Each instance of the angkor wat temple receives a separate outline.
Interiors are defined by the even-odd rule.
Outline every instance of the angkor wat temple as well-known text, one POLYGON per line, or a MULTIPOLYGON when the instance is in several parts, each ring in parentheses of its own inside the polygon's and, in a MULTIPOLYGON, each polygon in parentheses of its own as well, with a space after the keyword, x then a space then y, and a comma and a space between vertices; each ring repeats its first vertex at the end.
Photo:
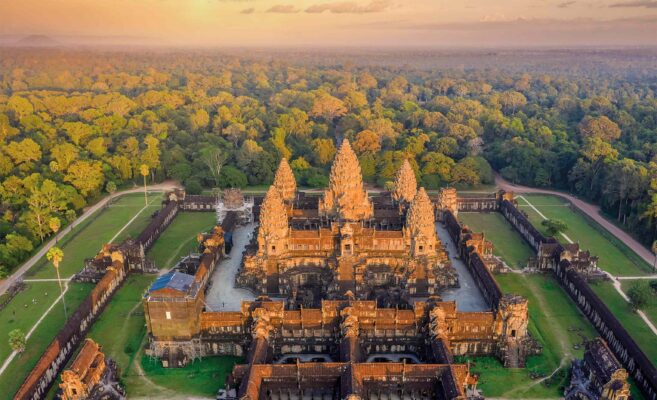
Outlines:
MULTIPOLYGON (((341 146, 331 170, 329 187, 319 196, 297 193, 295 179, 287 162, 282 160, 273 184, 256 210, 258 229, 246 249, 236 283, 260 296, 254 301, 243 301, 240 311, 212 311, 205 304, 205 289, 210 275, 224 254, 221 227, 202 237, 198 264, 160 277, 143 298, 150 341, 148 354, 160 358, 166 367, 182 367, 197 358, 216 355, 246 356, 246 364, 236 365, 227 381, 229 398, 252 399, 301 398, 343 399, 388 398, 388 393, 404 399, 456 399, 477 398, 476 377, 471 375, 467 364, 454 363, 454 356, 494 355, 507 367, 523 367, 527 356, 537 351, 528 333, 528 301, 519 296, 497 293, 488 300, 488 311, 460 312, 455 301, 443 301, 439 295, 447 288, 458 286, 457 274, 437 234, 435 207, 424 189, 418 187, 409 162, 404 162, 396 177, 393 191, 369 197, 363 186, 359 163, 347 140, 341 146)), ((472 260, 494 282, 486 260, 493 247, 483 238, 468 240, 466 260, 472 260)))

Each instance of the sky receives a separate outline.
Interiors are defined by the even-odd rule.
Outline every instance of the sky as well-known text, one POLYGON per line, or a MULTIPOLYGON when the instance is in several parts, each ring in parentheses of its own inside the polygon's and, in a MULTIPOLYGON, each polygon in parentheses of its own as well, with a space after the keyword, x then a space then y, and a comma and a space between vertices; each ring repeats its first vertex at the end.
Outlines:
POLYGON ((607 46, 657 46, 657 0, 320 0, 0 0, 0 37, 13 38, 29 35, 46 35, 65 42, 147 44, 160 46, 275 47, 455 47, 607 46))

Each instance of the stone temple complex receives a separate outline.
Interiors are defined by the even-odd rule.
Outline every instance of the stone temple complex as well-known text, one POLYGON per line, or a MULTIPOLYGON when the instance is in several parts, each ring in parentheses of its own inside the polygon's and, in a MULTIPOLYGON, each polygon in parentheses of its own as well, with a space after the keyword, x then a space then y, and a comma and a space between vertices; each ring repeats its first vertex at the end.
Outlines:
POLYGON ((280 297, 288 297, 296 304, 318 307, 320 299, 343 299, 348 294, 359 300, 377 300, 380 306, 404 305, 411 298, 423 298, 440 294, 442 290, 459 285, 457 276, 436 234, 434 206, 424 189, 418 189, 414 174, 408 162, 404 162, 396 178, 394 192, 370 198, 364 188, 359 163, 347 140, 340 147, 331 170, 329 185, 321 197, 295 193, 296 185, 291 171, 285 159, 281 163, 273 183, 261 204, 258 232, 244 258, 243 268, 237 280, 239 285, 250 289, 259 294, 280 297))
MULTIPOLYGON (((466 230, 457 232, 460 257, 472 270, 478 286, 485 291, 485 311, 461 311, 456 301, 444 301, 440 295, 459 286, 458 275, 436 231, 436 208, 426 191, 418 186, 409 162, 402 163, 392 191, 369 196, 363 185, 359 163, 347 140, 340 148, 331 169, 329 187, 319 196, 298 192, 288 161, 282 160, 270 189, 254 209, 257 227, 243 253, 235 285, 252 291, 254 300, 243 300, 239 309, 228 311, 210 310, 205 297, 212 273, 225 255, 224 231, 232 229, 225 222, 209 233, 199 236, 199 257, 159 277, 143 297, 149 338, 148 355, 161 359, 164 367, 180 367, 205 356, 230 355, 245 357, 246 363, 235 366, 226 381, 225 398, 238 399, 479 399, 476 376, 471 375, 468 364, 454 362, 458 356, 495 356, 507 367, 524 367, 526 357, 539 351, 528 331, 528 302, 524 297, 502 293, 493 278, 489 260, 492 249, 490 242, 466 230)), ((449 209, 439 211, 453 215, 449 209)))

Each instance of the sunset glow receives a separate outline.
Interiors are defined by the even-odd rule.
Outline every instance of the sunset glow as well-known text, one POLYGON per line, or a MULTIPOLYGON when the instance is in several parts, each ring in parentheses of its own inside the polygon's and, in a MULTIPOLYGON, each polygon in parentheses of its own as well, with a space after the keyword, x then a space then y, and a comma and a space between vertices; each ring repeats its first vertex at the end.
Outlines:
POLYGON ((437 0, 348 0, 344 1, 292 0, 126 0, 101 1, 81 0, 7 0, 0 3, 0 33, 4 38, 38 34, 85 42, 103 42, 115 44, 149 44, 163 46, 301 46, 305 45, 338 46, 403 46, 471 46, 476 47, 520 45, 653 45, 657 28, 657 1, 592 0, 506 0, 493 2, 484 0, 455 1, 437 0))

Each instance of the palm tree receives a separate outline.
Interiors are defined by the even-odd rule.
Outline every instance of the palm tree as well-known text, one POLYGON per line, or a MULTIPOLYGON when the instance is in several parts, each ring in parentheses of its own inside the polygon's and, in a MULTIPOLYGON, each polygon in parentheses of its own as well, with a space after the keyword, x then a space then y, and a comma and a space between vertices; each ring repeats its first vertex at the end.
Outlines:
POLYGON ((59 266, 64 256, 63 250, 57 247, 52 247, 46 254, 47 259, 52 262, 57 274, 57 278, 59 285, 63 303, 64 306, 65 318, 68 319, 64 293, 59 271, 59 266))
POLYGON ((146 178, 149 173, 149 168, 146 164, 142 164, 140 167, 140 171, 142 176, 143 176, 144 182, 144 189, 145 201, 145 205, 148 205, 147 193, 146 184, 146 178))
POLYGON ((61 224, 60 219, 56 217, 53 217, 49 219, 49 226, 55 235, 56 244, 57 242, 57 234, 61 226, 61 224))
POLYGON ((652 245, 651 249, 653 253, 655 256, 655 260, 653 266, 653 272, 656 272, 657 270, 657 240, 655 240, 652 245))

